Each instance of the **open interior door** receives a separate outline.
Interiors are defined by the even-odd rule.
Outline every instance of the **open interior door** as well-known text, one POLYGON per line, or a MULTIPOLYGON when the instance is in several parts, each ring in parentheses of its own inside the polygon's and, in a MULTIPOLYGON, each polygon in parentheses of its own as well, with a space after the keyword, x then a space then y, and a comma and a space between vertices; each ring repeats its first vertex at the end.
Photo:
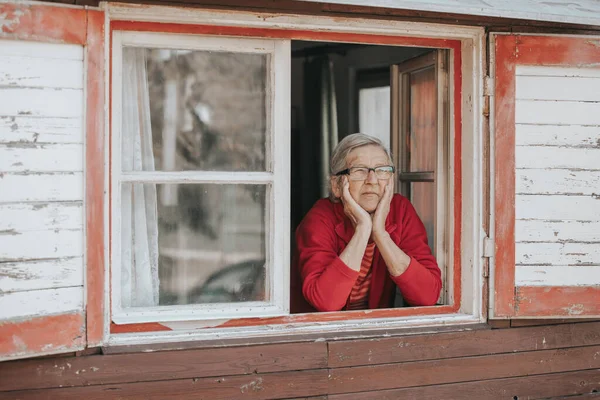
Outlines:
POLYGON ((493 115, 491 125, 493 132, 493 189, 492 193, 493 229, 495 248, 490 296, 490 318, 564 318, 600 316, 600 37, 509 35, 497 35, 491 37, 493 93, 493 115))

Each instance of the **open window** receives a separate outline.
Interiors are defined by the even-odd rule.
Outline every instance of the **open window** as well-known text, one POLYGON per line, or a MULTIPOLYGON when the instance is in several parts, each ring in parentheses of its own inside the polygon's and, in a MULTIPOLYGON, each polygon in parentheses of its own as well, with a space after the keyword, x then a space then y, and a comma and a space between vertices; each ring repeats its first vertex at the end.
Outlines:
POLYGON ((493 295, 491 299, 492 316, 498 318, 598 317, 600 312, 600 203, 598 196, 600 161, 600 112, 600 51, 597 38, 517 35, 494 35, 492 48, 494 81, 494 161, 494 236, 495 243, 493 295))
POLYGON ((134 340, 122 333, 174 330, 171 341, 193 328, 195 337, 212 337, 218 331, 236 337, 300 328, 323 329, 359 324, 358 320, 402 324, 436 314, 441 320, 480 321, 478 267, 463 269, 463 255, 477 250, 478 214, 463 218, 463 208, 478 209, 474 192, 463 198, 461 182, 477 179, 478 163, 474 157, 463 158, 462 148, 472 154, 477 148, 476 123, 471 109, 465 110, 465 94, 477 90, 475 75, 465 80, 463 70, 475 67, 476 53, 463 54, 463 43, 471 43, 481 32, 468 30, 448 39, 439 32, 429 37, 378 36, 367 33, 329 33, 291 29, 286 31, 235 26, 134 22, 128 13, 117 8, 111 15, 111 114, 110 205, 111 215, 109 336, 111 343, 134 340), (289 305, 291 259, 295 227, 313 204, 328 193, 328 163, 332 148, 346 135, 362 129, 390 144, 399 167, 397 190, 413 201, 427 226, 431 246, 443 271, 444 289, 436 306, 408 307, 324 313, 290 314, 289 305), (464 248, 455 249, 463 235, 469 237, 464 248), (431 162, 416 167, 412 162, 431 162))
MULTIPOLYGON (((304 215, 317 200, 328 195, 329 173, 328 157, 336 143, 349 133, 360 132, 377 137, 391 150, 397 172, 396 191, 410 200, 426 227, 429 244, 441 270, 443 286, 438 305, 452 304, 453 294, 447 290, 452 286, 451 261, 449 257, 449 230, 453 199, 448 196, 451 184, 449 180, 451 168, 449 131, 450 121, 449 77, 448 72, 449 50, 441 49, 363 44, 292 41, 292 105, 295 117, 292 129, 292 213, 293 217, 292 232, 304 215), (309 161, 315 152, 323 155, 316 160, 309 161)), ((402 306, 402 298, 397 290, 395 307, 402 306)))

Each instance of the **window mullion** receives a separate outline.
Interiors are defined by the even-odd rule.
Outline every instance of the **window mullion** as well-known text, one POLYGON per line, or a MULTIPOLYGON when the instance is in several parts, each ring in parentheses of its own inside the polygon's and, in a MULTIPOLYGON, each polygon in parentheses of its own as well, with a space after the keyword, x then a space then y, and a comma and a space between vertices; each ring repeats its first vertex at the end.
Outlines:
POLYGON ((181 172, 155 171, 142 171, 138 172, 124 172, 120 174, 120 182, 127 182, 154 183, 201 183, 224 184, 265 184, 273 182, 274 178, 274 174, 270 172, 240 172, 212 171, 185 171, 181 172))

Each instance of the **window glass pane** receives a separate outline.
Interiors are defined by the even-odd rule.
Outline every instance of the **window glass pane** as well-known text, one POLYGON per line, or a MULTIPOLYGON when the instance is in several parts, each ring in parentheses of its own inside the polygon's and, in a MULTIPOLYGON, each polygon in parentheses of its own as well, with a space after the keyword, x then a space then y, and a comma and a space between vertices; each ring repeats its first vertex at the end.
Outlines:
POLYGON ((390 148, 390 85, 385 87, 365 88, 359 90, 359 132, 379 138, 388 149, 390 148))
POLYGON ((265 170, 265 162, 267 119, 267 75, 268 55, 263 54, 157 49, 148 49, 125 47, 123 51, 122 148, 122 167, 124 171, 180 171, 185 170, 260 171, 265 170))
POLYGON ((171 184, 151 184, 127 183, 122 185, 122 219, 121 223, 122 257, 121 295, 123 308, 143 306, 267 301, 265 287, 266 239, 265 217, 268 213, 265 200, 267 186, 263 185, 171 184), (163 192, 177 190, 177 204, 165 204, 161 199, 163 192))
POLYGON ((437 120, 437 102, 435 78, 435 67, 429 67, 410 74, 410 114, 409 157, 409 172, 414 172, 435 171, 436 152, 437 120))
POLYGON ((425 227, 427 232, 428 242, 433 254, 435 255, 434 235, 435 231, 435 182, 411 182, 410 187, 410 199, 425 227))

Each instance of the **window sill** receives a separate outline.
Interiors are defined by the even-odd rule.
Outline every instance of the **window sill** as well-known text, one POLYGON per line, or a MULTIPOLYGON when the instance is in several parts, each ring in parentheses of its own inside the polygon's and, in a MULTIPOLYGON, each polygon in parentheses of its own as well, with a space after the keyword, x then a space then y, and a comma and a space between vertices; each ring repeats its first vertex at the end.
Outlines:
POLYGON ((301 323, 282 325, 270 325, 171 331, 113 334, 108 337, 103 348, 104 354, 110 354, 215 347, 291 342, 387 337, 391 336, 482 329, 489 329, 484 319, 470 314, 440 314, 436 315, 381 319, 352 320, 331 322, 301 323))

